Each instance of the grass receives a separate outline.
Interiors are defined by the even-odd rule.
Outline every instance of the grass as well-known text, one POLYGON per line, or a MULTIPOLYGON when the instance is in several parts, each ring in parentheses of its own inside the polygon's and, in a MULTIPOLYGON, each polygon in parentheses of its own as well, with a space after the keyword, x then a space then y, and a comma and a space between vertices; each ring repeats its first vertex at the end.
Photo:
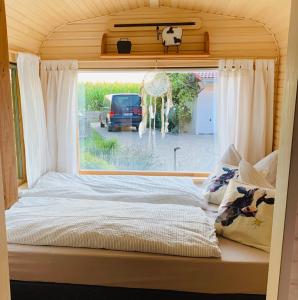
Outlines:
POLYGON ((154 162, 154 158, 153 154, 146 150, 138 147, 133 149, 124 145, 120 145, 116 138, 103 138, 96 130, 92 130, 91 134, 87 137, 80 140, 80 161, 81 169, 102 170, 114 170, 118 169, 123 170, 146 170, 150 169, 154 162))
POLYGON ((89 152, 81 152, 80 159, 81 169, 88 170, 115 170, 116 168, 103 159, 100 158, 89 152))
POLYGON ((84 139, 83 144, 82 142, 85 151, 94 154, 110 154, 118 149, 119 149, 119 144, 117 140, 118 139, 113 138, 109 139, 105 139, 101 136, 94 130, 93 130, 90 136, 84 139))
POLYGON ((117 140, 113 138, 111 139, 105 139, 101 136, 94 130, 93 130, 89 136, 85 138, 80 141, 80 160, 81 168, 86 169, 97 169, 112 170, 116 168, 108 162, 108 158, 119 149, 119 144, 117 140))

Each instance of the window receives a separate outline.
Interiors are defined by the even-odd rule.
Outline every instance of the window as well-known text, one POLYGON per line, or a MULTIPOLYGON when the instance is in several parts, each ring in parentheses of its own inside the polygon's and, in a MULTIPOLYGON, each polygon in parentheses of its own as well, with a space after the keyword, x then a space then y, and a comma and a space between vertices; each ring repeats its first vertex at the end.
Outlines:
POLYGON ((23 133, 22 120, 21 108, 20 95, 18 79, 17 68, 15 64, 10 64, 10 68, 11 88, 13 104, 13 112, 15 135, 15 141, 17 161, 17 172, 19 183, 19 185, 23 184, 26 180, 25 152, 24 145, 23 133))
POLYGON ((215 124, 215 98, 214 87, 217 75, 217 70, 198 69, 192 70, 166 70, 172 85, 173 99, 174 105, 169 114, 169 133, 162 137, 160 130, 161 126, 161 116, 160 111, 161 101, 157 101, 157 113, 151 123, 155 123, 155 130, 149 130, 140 138, 137 130, 142 119, 141 94, 140 94, 143 78, 149 71, 105 71, 91 72, 83 71, 79 73, 79 148, 80 170, 106 171, 128 171, 171 172, 196 174, 211 171, 218 157, 218 153, 216 145, 215 124))

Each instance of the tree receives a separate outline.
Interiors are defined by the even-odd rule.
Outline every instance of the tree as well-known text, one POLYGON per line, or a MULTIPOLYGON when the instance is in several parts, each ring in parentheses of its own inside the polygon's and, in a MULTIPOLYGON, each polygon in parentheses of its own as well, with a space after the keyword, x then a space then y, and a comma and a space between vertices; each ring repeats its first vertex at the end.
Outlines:
POLYGON ((170 114, 169 125, 169 130, 172 132, 180 132, 183 127, 187 124, 191 122, 192 116, 192 109, 193 103, 195 99, 202 90, 202 83, 201 79, 198 74, 192 73, 168 73, 169 77, 172 84, 172 94, 174 106, 170 114))

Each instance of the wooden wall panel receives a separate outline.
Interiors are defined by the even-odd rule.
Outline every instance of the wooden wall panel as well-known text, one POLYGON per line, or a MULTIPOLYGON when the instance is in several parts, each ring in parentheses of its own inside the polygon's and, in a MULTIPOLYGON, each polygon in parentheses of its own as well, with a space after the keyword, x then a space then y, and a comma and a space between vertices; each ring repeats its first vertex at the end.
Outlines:
POLYGON ((13 112, 10 84, 9 63, 9 58, 7 41, 6 22, 4 4, 5 3, 1 0, 0 13, 0 90, 0 148, 2 167, 2 173, 4 194, 5 206, 10 207, 17 199, 17 182, 16 165, 15 142, 14 135, 13 112))
MULTIPOLYGON (((0 280, 0 299, 7 300, 11 299, 10 298, 9 279, 8 256, 7 248, 6 233, 5 223, 4 204, 4 197, 2 181, 2 177, 1 158, 0 161, 0 275, 1 273, 0 280)), ((1 8, 1 3, 0 6, 1 8)))
POLYGON ((297 210, 296 222, 295 233, 295 237, 293 254, 292 267, 291 274, 290 283, 289 300, 297 300, 298 298, 298 212, 297 210))
MULTIPOLYGON (((3 175, 7 175, 2 167, 2 154, 3 147, 0 145, 0 299, 6 300, 10 300, 9 276, 8 263, 7 244, 6 235, 5 219, 4 208, 5 202, 4 204, 5 196, 4 198, 5 186, 7 189, 7 179, 3 178, 3 175)), ((2 73, 6 73, 8 70, 8 54, 6 32, 5 11, 4 4, 4 0, 0 0, 0 73, 0 104, 1 108, 0 113, 0 144, 3 143, 3 124, 1 120, 6 114, 1 111, 6 111, 5 102, 3 97, 7 97, 7 88, 9 88, 9 84, 5 79, 5 86, 2 83, 6 76, 2 73)))

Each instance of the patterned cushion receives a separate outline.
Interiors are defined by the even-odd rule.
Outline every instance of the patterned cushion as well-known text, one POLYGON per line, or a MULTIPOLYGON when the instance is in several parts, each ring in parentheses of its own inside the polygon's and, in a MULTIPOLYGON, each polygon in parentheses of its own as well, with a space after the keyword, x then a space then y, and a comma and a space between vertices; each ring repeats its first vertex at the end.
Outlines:
POLYGON ((225 237, 262 250, 269 252, 270 247, 273 212, 275 197, 275 190, 272 189, 262 188, 244 183, 234 179, 229 182, 229 184, 219 209, 216 221, 216 227, 217 233, 225 237))
POLYGON ((255 164, 254 167, 257 171, 261 172, 263 175, 271 185, 275 186, 276 184, 277 167, 278 161, 278 150, 276 150, 255 164))
POLYGON ((238 166, 241 160, 242 159, 240 154, 236 149, 234 145, 235 144, 231 144, 226 150, 221 158, 221 163, 228 164, 234 166, 238 166))
POLYGON ((204 196, 205 196, 209 203, 220 205, 221 202, 224 196, 227 186, 229 182, 232 178, 237 178, 238 176, 238 167, 220 163, 217 167, 215 172, 210 175, 204 184, 205 190, 204 196))
POLYGON ((248 183, 246 184, 256 185, 256 186, 265 188, 274 189, 274 188, 267 180, 264 176, 263 173, 257 171, 251 164, 244 160, 241 160, 240 164, 239 165, 239 179, 243 182, 248 183))

